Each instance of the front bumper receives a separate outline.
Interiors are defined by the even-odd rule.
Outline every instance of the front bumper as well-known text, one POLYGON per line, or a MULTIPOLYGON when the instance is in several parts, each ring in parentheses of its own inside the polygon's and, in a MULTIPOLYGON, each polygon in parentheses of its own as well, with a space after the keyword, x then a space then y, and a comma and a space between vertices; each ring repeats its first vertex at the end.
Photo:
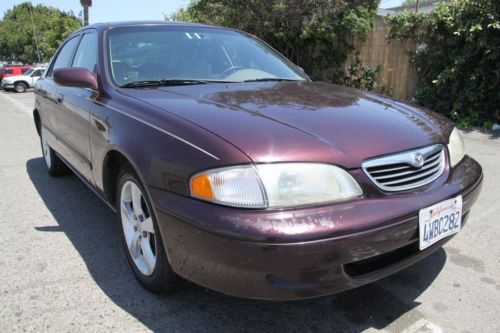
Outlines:
POLYGON ((447 172, 443 179, 426 189, 408 193, 373 197, 368 194, 362 199, 328 206, 286 211, 250 211, 218 206, 179 196, 150 187, 161 233, 170 263, 176 273, 200 285, 231 295, 248 298, 276 300, 288 300, 308 298, 337 293, 377 280, 409 266, 435 251, 452 237, 446 238, 421 252, 418 247, 418 213, 420 209, 461 194, 463 198, 463 218, 465 223, 472 206, 477 199, 482 185, 482 170, 478 163, 466 156, 463 161, 451 172, 447 172))
POLYGON ((7 83, 2 82, 1 86, 3 88, 1 89, 8 90, 14 89, 14 84, 7 83))

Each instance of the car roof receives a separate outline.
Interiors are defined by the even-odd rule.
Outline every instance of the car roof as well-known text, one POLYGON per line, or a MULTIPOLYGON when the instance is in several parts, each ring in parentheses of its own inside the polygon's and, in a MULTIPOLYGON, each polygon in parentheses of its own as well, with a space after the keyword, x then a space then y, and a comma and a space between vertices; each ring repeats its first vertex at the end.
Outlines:
POLYGON ((81 28, 74 33, 80 32, 84 30, 93 28, 99 30, 106 30, 121 27, 146 26, 159 26, 186 27, 195 27, 218 28, 224 28, 206 24, 190 22, 178 21, 152 20, 146 20, 142 21, 125 21, 113 22, 97 23, 87 26, 81 28))

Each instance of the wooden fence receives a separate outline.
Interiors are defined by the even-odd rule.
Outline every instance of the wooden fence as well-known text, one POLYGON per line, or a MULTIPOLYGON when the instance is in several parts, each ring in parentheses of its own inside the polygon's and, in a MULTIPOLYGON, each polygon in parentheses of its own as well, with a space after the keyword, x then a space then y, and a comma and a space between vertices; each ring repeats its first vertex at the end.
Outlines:
POLYGON ((414 66, 410 61, 410 52, 414 51, 416 46, 414 42, 407 40, 388 40, 386 37, 390 28, 379 22, 369 34, 367 40, 354 40, 353 43, 356 50, 353 54, 348 57, 343 69, 346 74, 350 64, 358 57, 362 66, 380 66, 380 70, 377 75, 375 86, 375 91, 380 92, 401 100, 409 100, 413 96, 416 83, 416 72, 414 66))

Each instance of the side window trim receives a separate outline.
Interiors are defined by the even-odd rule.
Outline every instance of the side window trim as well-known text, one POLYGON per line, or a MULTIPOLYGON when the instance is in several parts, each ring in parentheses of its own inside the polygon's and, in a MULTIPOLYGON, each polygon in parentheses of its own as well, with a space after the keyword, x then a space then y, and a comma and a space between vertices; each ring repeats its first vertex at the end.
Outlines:
MULTIPOLYGON (((45 76, 46 77, 52 77, 52 73, 53 67, 54 66, 61 51, 71 40, 78 38, 77 45, 79 45, 81 40, 82 34, 80 33, 71 38, 67 39, 59 48, 56 54, 53 58, 45 76)), ((69 63, 72 64, 74 59, 75 54, 78 48, 76 46, 72 52, 69 63)))

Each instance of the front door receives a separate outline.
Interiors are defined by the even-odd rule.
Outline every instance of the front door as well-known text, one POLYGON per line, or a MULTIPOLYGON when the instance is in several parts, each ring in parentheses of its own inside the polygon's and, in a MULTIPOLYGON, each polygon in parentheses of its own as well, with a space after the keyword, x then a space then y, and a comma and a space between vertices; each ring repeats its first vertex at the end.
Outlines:
MULTIPOLYGON (((90 130, 90 117, 92 105, 92 100, 98 92, 85 88, 69 87, 58 85, 57 98, 60 105, 60 112, 57 116, 57 126, 66 149, 65 157, 89 182, 93 182, 92 174, 91 155, 89 136, 90 130)), ((96 74, 97 66, 97 34, 93 32, 88 32, 83 34, 70 66, 71 67, 85 68, 96 74)))

